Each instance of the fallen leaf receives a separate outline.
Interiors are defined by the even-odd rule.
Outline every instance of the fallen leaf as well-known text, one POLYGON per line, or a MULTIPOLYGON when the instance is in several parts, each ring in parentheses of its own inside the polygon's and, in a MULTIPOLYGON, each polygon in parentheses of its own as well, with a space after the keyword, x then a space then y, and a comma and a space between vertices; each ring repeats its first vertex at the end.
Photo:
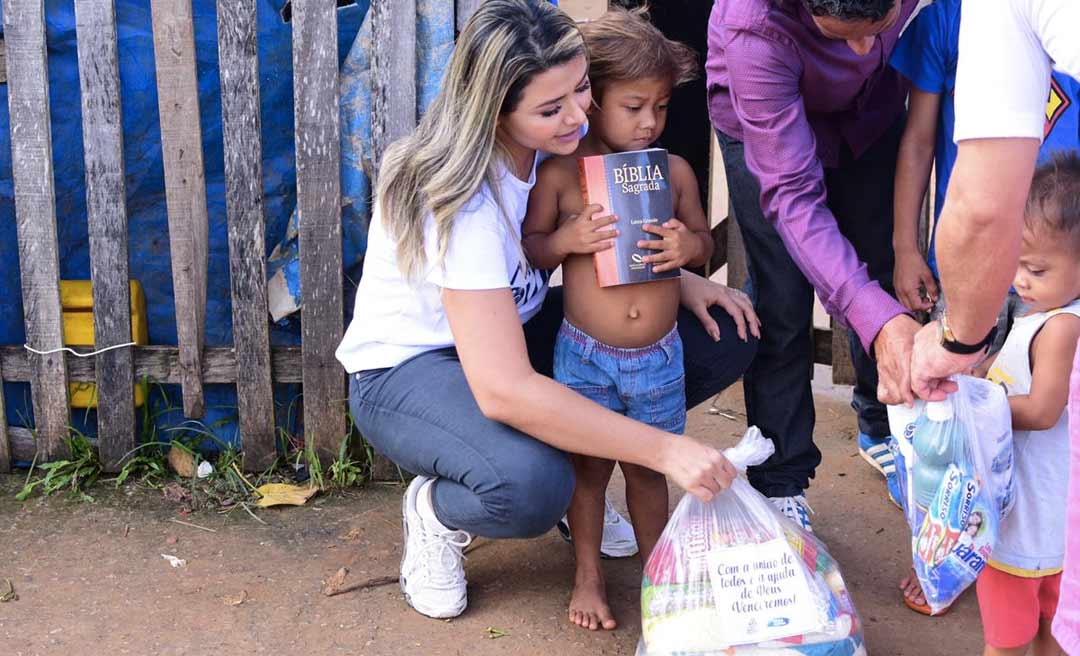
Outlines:
POLYGON ((167 459, 170 467, 180 476, 184 478, 190 478, 194 476, 196 472, 195 460, 193 455, 187 451, 174 445, 170 448, 167 459))
POLYGON ((190 490, 175 482, 172 482, 165 485, 162 489, 163 496, 169 501, 181 503, 191 499, 191 494, 190 490))
POLYGON ((15 591, 13 584, 10 579, 5 578, 3 581, 5 590, 0 591, 0 603, 4 603, 18 600, 19 596, 15 591))
POLYGON ((246 590, 241 590, 240 594, 236 596, 227 596, 223 598, 224 604, 232 606, 238 606, 243 604, 248 599, 248 595, 246 590))
POLYGON ((362 535, 362 531, 358 528, 354 528, 349 531, 343 535, 339 536, 339 540, 349 541, 351 542, 359 540, 362 535))
POLYGON ((255 505, 259 507, 267 507, 279 505, 304 505, 319 489, 313 486, 301 486, 279 483, 271 483, 259 487, 254 490, 260 497, 255 505))
POLYGON ((324 582, 324 594, 330 594, 342 587, 349 573, 348 568, 342 567, 333 575, 324 582))

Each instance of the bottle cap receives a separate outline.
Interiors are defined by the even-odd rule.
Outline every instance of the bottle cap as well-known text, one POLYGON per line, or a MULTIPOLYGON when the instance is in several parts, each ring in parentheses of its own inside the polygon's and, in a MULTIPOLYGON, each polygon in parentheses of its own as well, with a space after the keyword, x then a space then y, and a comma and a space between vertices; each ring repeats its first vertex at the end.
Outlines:
POLYGON ((951 400, 947 399, 943 401, 933 401, 926 404, 925 414, 929 420, 937 422, 943 422, 951 420, 955 414, 951 400))

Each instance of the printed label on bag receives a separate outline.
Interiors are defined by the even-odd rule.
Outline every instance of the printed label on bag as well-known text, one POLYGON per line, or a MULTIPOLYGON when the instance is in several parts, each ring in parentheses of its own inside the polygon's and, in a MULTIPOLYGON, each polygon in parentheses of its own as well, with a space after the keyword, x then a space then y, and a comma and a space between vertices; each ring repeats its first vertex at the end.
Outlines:
POLYGON ((731 645, 747 644, 808 633, 819 629, 821 625, 816 603, 801 562, 785 538, 778 538, 761 544, 726 547, 715 550, 707 554, 709 573, 719 616, 723 619, 725 637, 731 645))

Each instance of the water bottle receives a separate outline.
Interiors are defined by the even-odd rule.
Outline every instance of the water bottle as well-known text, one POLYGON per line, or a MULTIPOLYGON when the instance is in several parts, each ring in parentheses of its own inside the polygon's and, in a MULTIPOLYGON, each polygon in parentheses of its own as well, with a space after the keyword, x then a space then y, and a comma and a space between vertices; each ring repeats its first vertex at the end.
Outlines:
POLYGON ((887 406, 887 413, 890 430, 893 437, 903 444, 910 444, 918 419, 922 416, 925 404, 921 399, 916 399, 911 408, 903 404, 887 406))
POLYGON ((912 440, 912 447, 916 457, 916 462, 913 472, 913 489, 916 503, 924 510, 930 506, 949 466, 957 461, 957 450, 963 442, 953 436, 953 432, 957 427, 953 421, 954 411, 951 401, 947 399, 939 402, 928 402, 923 415, 916 423, 912 440))

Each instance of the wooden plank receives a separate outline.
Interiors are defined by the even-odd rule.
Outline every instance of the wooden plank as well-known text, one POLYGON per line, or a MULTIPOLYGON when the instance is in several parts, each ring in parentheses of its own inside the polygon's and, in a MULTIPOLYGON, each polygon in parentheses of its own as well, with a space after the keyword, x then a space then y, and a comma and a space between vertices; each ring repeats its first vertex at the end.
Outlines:
POLYGON ((851 354, 850 345, 848 337, 849 331, 830 317, 831 327, 831 347, 832 383, 839 385, 853 385, 855 381, 855 372, 851 354))
POLYGON ((460 33, 471 16, 479 7, 484 0, 456 0, 456 32, 460 33))
POLYGON ((731 226, 733 222, 731 219, 726 219, 712 228, 711 234, 714 245, 714 251, 706 269, 706 274, 709 275, 721 269, 724 265, 728 263, 728 252, 729 242, 728 235, 731 230, 731 226))
POLYGON ((374 2, 371 7, 372 35, 373 48, 371 66, 372 104, 372 143, 374 154, 374 170, 376 179, 383 153, 390 144, 413 131, 416 125, 416 7, 415 0, 396 0, 392 2, 374 2))
POLYGON ((333 355, 343 333, 341 224, 340 217, 340 159, 336 12, 333 3, 304 1, 294 5, 293 24, 293 69, 304 73, 294 76, 295 131, 302 308, 302 341, 305 439, 312 440, 319 455, 327 463, 334 458, 345 428, 344 400, 346 395, 344 371, 333 355))
MULTIPOLYGON (((10 452, 10 461, 32 462, 35 458, 36 444, 34 436, 32 431, 28 429, 19 427, 11 427, 9 430, 11 451, 10 452)), ((39 456, 38 461, 42 462, 39 456)))
MULTIPOLYGON (((172 346, 138 346, 132 348, 134 359, 134 374, 139 381, 145 378, 165 384, 179 384, 183 378, 178 347, 172 346)), ((234 383, 237 379, 237 357, 235 351, 228 347, 211 347, 204 350, 204 383, 234 383)), ((275 382, 284 383, 302 383, 301 347, 272 347, 270 360, 275 382)), ((29 382, 32 377, 28 355, 22 346, 0 346, 0 364, 4 382, 29 382)), ((69 378, 70 382, 95 382, 94 357, 84 358, 66 355, 69 378)))
POLYGON ((202 417, 205 410, 201 370, 201 353, 204 346, 208 256, 208 225, 195 59, 191 0, 151 0, 160 123, 178 340, 184 376, 182 381, 184 413, 186 417, 202 417))
MULTIPOLYGON (((3 0, 3 24, 5 38, 15 203, 24 316, 27 345, 42 351, 58 349, 63 342, 51 138, 44 9, 42 0, 3 0)), ((31 391, 40 456, 43 460, 61 457, 67 451, 63 441, 68 429, 68 388, 64 357, 59 353, 29 356, 31 391)))
POLYGON ((829 329, 813 328, 814 356, 814 362, 819 364, 832 365, 832 333, 829 329))
POLYGON ((6 418, 6 411, 5 402, 2 385, 3 377, 2 367, 0 367, 0 473, 7 473, 11 472, 12 454, 11 444, 9 440, 9 431, 6 418))
MULTIPOLYGON (((76 0, 75 4, 83 130, 92 286, 95 349, 132 342, 122 126, 116 27, 113 0, 76 0)), ((97 415, 100 459, 106 471, 120 471, 124 457, 135 448, 135 412, 133 386, 133 357, 130 348, 119 348, 102 353, 96 358, 97 376, 97 415)))
POLYGON ((265 257, 264 219, 262 193, 260 100, 258 81, 256 0, 217 0, 218 43, 221 77, 222 112, 229 242, 233 332, 236 355, 236 382, 244 468, 263 471, 276 457, 274 409, 271 375, 265 257))

